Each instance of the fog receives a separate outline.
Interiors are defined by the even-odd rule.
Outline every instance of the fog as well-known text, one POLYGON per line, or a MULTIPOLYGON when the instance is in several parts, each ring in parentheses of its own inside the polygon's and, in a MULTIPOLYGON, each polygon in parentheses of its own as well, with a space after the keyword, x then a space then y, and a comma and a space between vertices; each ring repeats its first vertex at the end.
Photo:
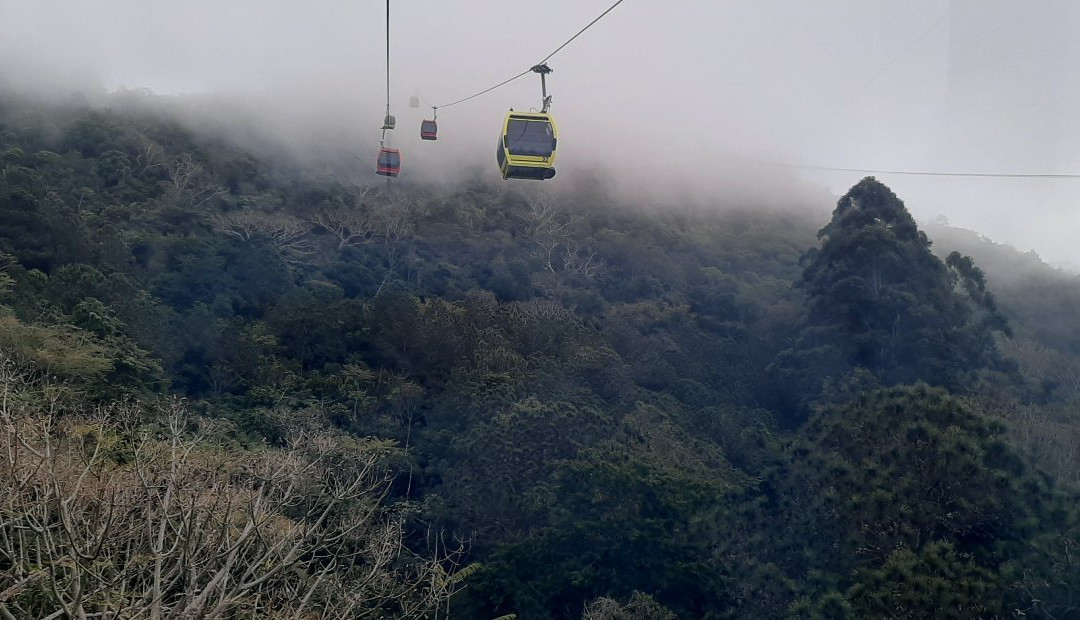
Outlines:
MULTIPOLYGON (((903 171, 1045 174, 1080 173, 1080 122, 1071 111, 1080 98, 1080 46, 1072 35, 1080 24, 1080 6, 1072 0, 1007 1, 1003 0, 821 0, 807 3, 784 0, 627 0, 550 60, 549 89, 561 136, 554 188, 599 177, 613 189, 658 201, 805 202, 823 208, 865 174, 788 167, 794 165, 903 171)), ((178 4, 141 0, 1 0, 0 5, 0 84, 15 91, 53 98, 139 88, 179 97, 205 128, 231 132, 312 160, 334 158, 337 170, 355 170, 352 180, 369 182, 385 103, 385 6, 381 0, 302 2, 294 0, 190 0, 178 4)), ((393 0, 391 8, 391 109, 399 121, 390 144, 403 149, 403 179, 445 182, 478 169, 495 179, 494 142, 506 108, 540 107, 539 77, 531 74, 476 99, 439 111, 439 141, 421 143, 417 127, 430 108, 460 99, 517 74, 543 58, 611 4, 609 0, 554 0, 531 6, 494 0, 393 0), (412 95, 420 96, 422 108, 408 107, 412 95)), ((1080 216, 1076 212, 1080 180, 908 176, 879 173, 920 220, 938 216, 1059 264, 1080 265, 1080 216)))

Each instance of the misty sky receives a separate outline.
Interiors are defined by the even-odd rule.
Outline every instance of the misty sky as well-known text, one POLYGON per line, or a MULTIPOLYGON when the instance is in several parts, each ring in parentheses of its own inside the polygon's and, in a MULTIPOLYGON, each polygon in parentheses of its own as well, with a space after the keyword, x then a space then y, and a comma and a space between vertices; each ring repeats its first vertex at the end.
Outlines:
MULTIPOLYGON (((644 185, 720 203, 746 199, 757 189, 769 198, 775 178, 792 175, 837 195, 864 176, 858 173, 768 169, 763 162, 890 170, 1027 173, 1080 173, 1080 80, 1075 69, 1080 59, 1080 3, 1073 0, 628 0, 551 60, 550 86, 561 134, 557 182, 602 167, 626 188, 644 185)), ((13 88, 61 95, 97 85, 106 89, 145 87, 162 94, 221 93, 258 103, 266 130, 313 148, 346 136, 355 147, 358 171, 370 167, 385 105, 383 0, 185 0, 0 0, 0 74, 13 88)), ((408 108, 410 94, 430 104, 447 104, 531 67, 611 4, 611 0, 552 0, 530 6, 498 0, 391 0, 392 108, 400 120, 393 144, 403 149, 406 174, 451 176, 464 167, 482 165, 492 171, 497 128, 508 107, 540 106, 539 79, 531 75, 472 101, 440 112, 440 140, 421 144, 418 123, 430 110, 408 108)), ((1080 181, 878 176, 896 191, 919 220, 944 215, 949 221, 1025 250, 1034 249, 1049 262, 1080 265, 1080 181)), ((828 208, 828 193, 808 193, 828 208)))

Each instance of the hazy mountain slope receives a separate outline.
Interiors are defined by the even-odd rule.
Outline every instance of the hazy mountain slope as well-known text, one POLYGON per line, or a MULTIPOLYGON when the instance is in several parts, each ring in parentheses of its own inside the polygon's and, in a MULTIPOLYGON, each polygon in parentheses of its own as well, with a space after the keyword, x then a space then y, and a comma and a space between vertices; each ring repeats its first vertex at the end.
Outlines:
POLYGON ((954 250, 973 257, 987 275, 988 282, 1000 301, 1002 311, 1012 319, 1018 334, 1072 355, 1080 355, 1080 343, 1077 318, 1080 314, 1080 276, 1047 265, 1033 252, 1023 253, 1008 245, 995 243, 973 231, 929 223, 926 229, 929 236, 935 241, 934 250, 942 255, 954 250))
MULTIPOLYGON (((921 233, 891 190, 867 178, 847 195, 829 222, 795 205, 687 205, 674 198, 636 205, 587 189, 462 180, 452 187, 344 184, 191 132, 161 112, 0 101, 0 345, 19 368, 48 368, 85 406, 126 400, 152 403, 174 393, 219 425, 221 445, 287 447, 297 431, 333 427, 341 438, 372 438, 386 449, 384 502, 402 528, 402 544, 426 557, 465 538, 468 586, 452 603, 463 616, 577 617, 597 597, 654 602, 681 617, 926 616, 938 608, 1065 615, 1079 584, 1059 541, 1078 534, 1074 494, 1056 481, 1070 461, 1045 476, 1033 444, 999 422, 1001 411, 1065 411, 1064 392, 1039 388, 1040 371, 999 365, 974 269, 931 257, 921 233)), ((1035 333, 1037 317, 987 270, 990 284, 1020 333, 1035 333)))

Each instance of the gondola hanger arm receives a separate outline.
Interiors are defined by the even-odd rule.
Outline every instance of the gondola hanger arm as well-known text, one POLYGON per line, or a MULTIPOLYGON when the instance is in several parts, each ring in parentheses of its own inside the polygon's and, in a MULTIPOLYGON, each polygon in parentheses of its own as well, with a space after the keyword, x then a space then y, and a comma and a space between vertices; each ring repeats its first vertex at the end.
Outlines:
POLYGON ((541 78, 542 90, 542 107, 541 112, 548 113, 552 99, 547 93, 546 88, 546 75, 554 71, 544 62, 533 66, 530 70, 531 71, 539 74, 541 78))

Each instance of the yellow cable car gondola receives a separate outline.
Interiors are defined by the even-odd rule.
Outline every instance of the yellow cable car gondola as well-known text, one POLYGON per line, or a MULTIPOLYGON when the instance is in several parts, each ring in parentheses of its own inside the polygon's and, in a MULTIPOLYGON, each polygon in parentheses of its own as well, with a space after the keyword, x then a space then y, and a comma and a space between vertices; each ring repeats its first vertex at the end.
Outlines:
POLYGON ((503 179, 551 179, 555 174, 554 163, 558 137, 557 127, 552 116, 544 112, 516 112, 512 110, 506 116, 497 147, 497 159, 503 179))
POLYGON ((554 163, 558 139, 557 127, 552 116, 549 112, 551 97, 547 95, 546 84, 546 75, 552 71, 545 63, 531 67, 533 72, 540 74, 542 89, 542 109, 538 112, 516 112, 511 108, 504 121, 497 148, 497 159, 503 179, 530 179, 543 180, 552 178, 555 174, 554 163))

